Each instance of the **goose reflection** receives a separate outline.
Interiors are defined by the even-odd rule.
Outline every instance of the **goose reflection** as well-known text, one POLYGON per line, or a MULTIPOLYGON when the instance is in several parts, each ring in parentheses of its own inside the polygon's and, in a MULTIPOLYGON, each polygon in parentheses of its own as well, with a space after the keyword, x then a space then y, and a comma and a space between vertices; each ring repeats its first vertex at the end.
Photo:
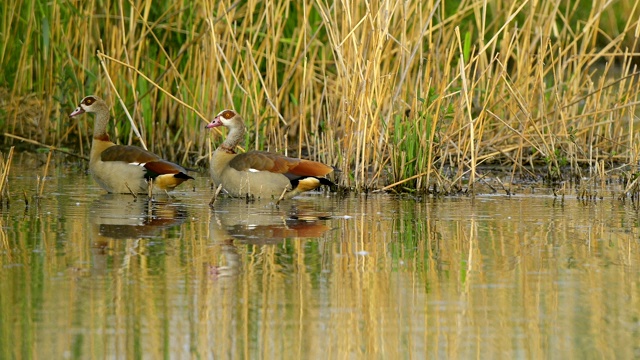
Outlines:
POLYGON ((91 214, 91 226, 92 238, 94 247, 101 248, 106 247, 109 240, 129 239, 152 238, 159 236, 163 230, 182 224, 187 219, 187 212, 184 205, 167 201, 155 201, 151 202, 140 199, 134 200, 131 196, 116 194, 104 194, 93 202, 90 208, 91 214))
POLYGON ((260 202, 254 203, 247 203, 241 202, 236 199, 224 198, 217 202, 209 223, 210 240, 218 246, 222 256, 218 259, 205 264, 209 277, 213 279, 232 278, 239 273, 242 264, 238 246, 249 245, 266 245, 280 243, 287 239, 302 238, 319 238, 331 228, 325 223, 330 217, 329 212, 319 211, 313 206, 300 202, 288 205, 283 209, 270 206, 264 207, 260 202))
POLYGON ((172 227, 179 226, 187 219, 187 211, 183 204, 176 204, 166 201, 158 201, 150 202, 140 198, 134 200, 130 195, 114 194, 104 194, 93 202, 89 209, 91 213, 90 227, 92 262, 91 271, 92 275, 104 275, 117 264, 123 264, 127 261, 120 257, 138 253, 138 240, 155 238, 162 236, 162 232, 172 227), (120 252, 115 249, 126 247, 126 252, 120 252), (130 243, 126 240, 135 240, 130 243))
POLYGON ((259 245, 280 243, 286 239, 299 238, 318 238, 331 229, 326 223, 331 217, 331 212, 319 210, 317 204, 300 201, 288 203, 282 207, 278 208, 258 202, 254 203, 247 203, 225 198, 216 203, 210 223, 212 239, 218 240, 225 239, 233 239, 235 243, 242 243, 259 245))

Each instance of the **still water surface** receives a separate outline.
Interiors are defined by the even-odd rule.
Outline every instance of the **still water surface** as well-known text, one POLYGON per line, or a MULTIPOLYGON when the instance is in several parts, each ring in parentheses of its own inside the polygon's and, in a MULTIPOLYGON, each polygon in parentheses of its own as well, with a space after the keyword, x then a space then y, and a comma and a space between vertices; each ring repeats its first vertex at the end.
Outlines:
POLYGON ((50 168, 43 199, 25 206, 24 195, 33 196, 42 165, 14 159, 10 177, 10 205, 1 207, 0 250, 0 358, 341 358, 631 358, 640 356, 640 259, 638 209, 614 199, 585 203, 568 196, 563 202, 546 195, 461 197, 418 200, 381 195, 340 198, 316 193, 300 197, 276 207, 271 203, 219 198, 213 211, 208 205, 212 192, 205 176, 173 193, 174 199, 159 195, 153 203, 123 195, 107 195, 81 170, 59 165, 50 168))

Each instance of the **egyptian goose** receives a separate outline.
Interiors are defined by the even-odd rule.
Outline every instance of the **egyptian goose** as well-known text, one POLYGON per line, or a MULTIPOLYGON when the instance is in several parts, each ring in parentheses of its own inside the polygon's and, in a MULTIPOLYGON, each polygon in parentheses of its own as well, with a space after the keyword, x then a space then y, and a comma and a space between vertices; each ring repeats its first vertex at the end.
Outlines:
POLYGON ((89 167, 94 180, 109 193, 148 193, 148 180, 152 180, 154 188, 167 191, 172 190, 184 181, 194 178, 186 174, 186 170, 182 167, 162 159, 158 156, 141 148, 134 146, 117 145, 110 140, 106 130, 109 119, 109 107, 104 100, 94 95, 83 98, 79 105, 69 116, 73 117, 85 113, 94 113, 95 117, 89 167))
POLYGON ((236 155, 235 146, 245 137, 245 127, 242 117, 233 110, 224 110, 218 114, 206 128, 224 126, 229 129, 226 139, 213 153, 210 165, 210 171, 213 182, 220 185, 229 195, 237 197, 252 196, 258 198, 287 199, 317 188, 321 185, 336 186, 324 176, 335 170, 330 166, 313 161, 288 157, 281 155, 264 151, 252 151, 236 155))

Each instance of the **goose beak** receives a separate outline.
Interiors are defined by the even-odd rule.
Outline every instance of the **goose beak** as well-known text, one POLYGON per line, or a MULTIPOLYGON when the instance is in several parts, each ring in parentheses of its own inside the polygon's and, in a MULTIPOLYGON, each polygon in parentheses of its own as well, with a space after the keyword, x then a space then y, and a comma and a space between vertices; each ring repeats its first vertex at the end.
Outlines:
POLYGON ((68 116, 71 117, 72 117, 85 113, 85 110, 80 106, 79 106, 68 116))
POLYGON ((220 117, 218 116, 216 117, 215 117, 213 121, 205 126, 206 129, 214 128, 215 127, 222 126, 222 122, 220 121, 220 117))

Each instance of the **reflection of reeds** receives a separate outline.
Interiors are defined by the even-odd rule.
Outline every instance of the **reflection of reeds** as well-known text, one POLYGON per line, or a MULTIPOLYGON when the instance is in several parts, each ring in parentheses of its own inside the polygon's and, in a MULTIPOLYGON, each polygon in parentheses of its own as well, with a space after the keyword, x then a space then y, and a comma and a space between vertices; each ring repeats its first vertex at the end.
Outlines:
POLYGON ((190 205, 189 218, 202 220, 184 222, 179 228, 162 230, 156 238, 104 240, 99 243, 87 233, 96 216, 87 203, 64 197, 37 217, 25 218, 17 208, 2 217, 10 256, 0 256, 0 294, 11 294, 0 298, 0 358, 14 358, 18 348, 23 357, 46 358, 72 350, 76 358, 132 358, 143 353, 150 358, 228 358, 230 353, 242 358, 410 358, 418 353, 425 358, 509 358, 588 357, 595 352, 609 358, 634 358, 637 334, 629 329, 640 315, 640 298, 637 282, 639 247, 637 228, 637 212, 602 202, 586 207, 576 201, 552 207, 547 199, 473 201, 456 199, 424 203, 371 196, 368 200, 341 200, 339 212, 355 217, 330 219, 327 224, 336 229, 317 239, 289 239, 276 245, 231 244, 227 238, 209 238, 209 221, 215 221, 208 207, 190 205), (237 266, 232 276, 223 276, 230 265, 237 266))
MULTIPOLYGON (((0 99, 6 112, 5 132, 47 144, 76 143, 89 146, 78 128, 87 126, 86 119, 71 121, 64 116, 84 94, 97 93, 113 100, 113 88, 119 91, 133 122, 117 121, 115 132, 118 143, 143 143, 167 159, 206 166, 207 135, 199 118, 233 107, 247 118, 252 133, 242 147, 275 150, 319 160, 341 168, 339 184, 358 190, 383 188, 400 191, 424 191, 431 186, 473 187, 479 166, 490 163, 510 167, 514 179, 518 174, 543 173, 550 182, 571 177, 592 160, 606 156, 613 162, 636 164, 640 153, 634 141, 634 123, 640 91, 634 66, 638 45, 634 40, 639 10, 635 0, 622 0, 591 7, 472 0, 460 2, 428 1, 337 2, 308 0, 168 2, 153 7, 141 0, 103 4, 92 0, 75 4, 56 2, 44 8, 35 0, 3 6, 0 59, 0 99), (113 79, 113 86, 107 85, 107 74, 113 79), (99 62, 94 49, 100 49, 99 62)), ((116 120, 125 118, 121 107, 113 107, 116 120)))

